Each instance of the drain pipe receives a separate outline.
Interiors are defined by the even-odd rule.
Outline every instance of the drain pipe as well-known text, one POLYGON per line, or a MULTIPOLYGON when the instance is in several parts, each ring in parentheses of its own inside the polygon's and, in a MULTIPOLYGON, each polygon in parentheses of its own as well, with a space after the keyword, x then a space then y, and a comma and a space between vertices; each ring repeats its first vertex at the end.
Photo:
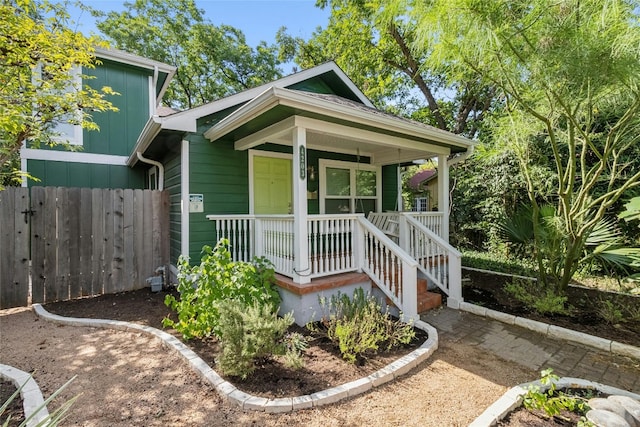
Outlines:
POLYGON ((465 160, 473 154, 475 146, 474 145, 470 145, 465 153, 461 154, 461 155, 448 160, 447 163, 448 166, 452 166, 456 164, 465 160))
POLYGON ((141 162, 149 164, 158 167, 157 190, 163 190, 164 176, 164 168, 163 164, 157 161, 146 158, 140 152, 136 152, 138 158, 141 162))

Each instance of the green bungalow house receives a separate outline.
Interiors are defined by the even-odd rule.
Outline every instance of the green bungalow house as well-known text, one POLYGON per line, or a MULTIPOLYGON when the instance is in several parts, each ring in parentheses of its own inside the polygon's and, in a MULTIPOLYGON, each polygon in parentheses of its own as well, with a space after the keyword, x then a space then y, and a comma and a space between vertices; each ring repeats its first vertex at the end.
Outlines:
MULTIPOLYGON (((79 153, 59 153, 58 165, 27 151, 25 170, 42 177, 46 185, 101 186, 166 189, 170 195, 170 252, 174 262, 181 254, 198 261, 203 244, 213 245, 222 237, 228 238, 234 259, 249 260, 254 256, 265 256, 275 265, 283 312, 294 310, 296 322, 302 325, 319 313, 318 296, 340 291, 350 293, 358 286, 379 293, 411 319, 416 317, 425 303, 427 283, 446 294, 448 305, 457 308, 461 300, 460 253, 448 243, 448 168, 452 162, 462 160, 473 147, 472 140, 377 110, 336 64, 330 62, 183 112, 170 112, 157 108, 162 94, 176 69, 124 53, 98 52, 107 70, 95 69, 99 84, 107 84, 123 94, 117 124, 99 122, 104 138, 114 142, 98 154, 101 160, 117 156, 117 164, 91 163, 72 165, 76 158, 62 159, 79 153), (399 167, 425 158, 438 158, 438 212, 399 212, 399 167), (86 179, 50 180, 49 169, 56 175, 65 168, 82 169, 86 179), (92 180, 96 167, 111 174, 110 179, 92 180), (126 70, 119 78, 106 83, 111 69, 126 70), (132 145, 132 131, 137 133, 132 145)), ((84 135, 84 155, 94 155, 91 137, 84 135)))

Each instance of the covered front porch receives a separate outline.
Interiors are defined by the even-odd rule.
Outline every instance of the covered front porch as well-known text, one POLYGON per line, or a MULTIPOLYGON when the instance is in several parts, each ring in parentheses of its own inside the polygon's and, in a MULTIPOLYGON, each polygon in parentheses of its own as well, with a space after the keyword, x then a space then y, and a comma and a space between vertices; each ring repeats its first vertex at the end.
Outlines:
POLYGON ((227 238, 235 260, 249 260, 255 256, 263 256, 272 262, 276 271, 299 289, 313 289, 318 280, 356 272, 363 273, 407 317, 416 318, 418 314, 418 283, 420 279, 445 292, 449 306, 457 307, 462 300, 460 281, 460 253, 448 244, 449 179, 448 174, 451 153, 464 152, 472 143, 466 139, 422 124, 393 116, 367 106, 330 95, 315 94, 279 88, 271 88, 208 129, 203 135, 212 142, 233 142, 234 150, 248 152, 249 213, 206 215, 213 223, 217 239, 227 238), (425 158, 438 159, 438 212, 403 212, 400 166, 425 158), (383 209, 383 194, 394 194, 395 209, 383 209), (394 180, 382 180, 382 168, 394 170, 394 180), (357 161, 335 160, 338 155, 349 156, 357 161), (314 153, 314 164, 309 164, 309 153, 314 153))

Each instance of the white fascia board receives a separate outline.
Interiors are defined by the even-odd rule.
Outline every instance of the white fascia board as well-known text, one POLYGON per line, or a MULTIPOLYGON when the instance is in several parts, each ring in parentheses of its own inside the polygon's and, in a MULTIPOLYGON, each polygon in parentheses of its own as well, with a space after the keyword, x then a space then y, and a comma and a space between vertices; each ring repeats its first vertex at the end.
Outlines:
POLYGON ((168 126, 185 121, 194 121, 198 119, 246 102, 250 101, 272 87, 283 88, 326 73, 333 70, 366 106, 373 107, 371 102, 355 85, 337 65, 333 62, 328 62, 318 66, 301 71, 266 84, 237 93, 213 102, 174 114, 165 118, 168 126))
POLYGON ((115 49, 107 49, 96 47, 95 50, 95 56, 99 58, 105 59, 142 68, 153 70, 156 66, 159 71, 172 75, 176 72, 176 67, 171 65, 119 50, 115 49))
MULTIPOLYGON (((380 128, 418 138, 431 140, 438 143, 466 148, 476 144, 467 138, 421 124, 408 122, 403 119, 392 117, 353 108, 347 105, 343 105, 305 94, 302 92, 280 88, 272 87, 267 90, 228 116, 205 132, 204 136, 209 140, 213 141, 236 129, 248 121, 277 105, 282 105, 300 109, 327 116, 355 122, 376 128, 380 128)), ((396 137, 386 136, 387 142, 396 137)), ((305 120, 301 116, 295 120, 305 120)), ((409 140, 404 138, 397 138, 404 140, 409 140)), ((323 127, 327 124, 323 122, 323 127)))
POLYGON ((128 158, 127 165, 131 167, 135 165, 138 160, 137 153, 139 152, 143 154, 157 135, 162 129, 160 117, 153 115, 155 116, 150 117, 140 134, 132 151, 128 158))
POLYGON ((122 156, 101 154, 80 152, 63 151, 43 149, 33 149, 23 148, 20 152, 21 159, 32 160, 40 160, 77 163, 104 164, 106 165, 127 166, 127 156, 122 156))

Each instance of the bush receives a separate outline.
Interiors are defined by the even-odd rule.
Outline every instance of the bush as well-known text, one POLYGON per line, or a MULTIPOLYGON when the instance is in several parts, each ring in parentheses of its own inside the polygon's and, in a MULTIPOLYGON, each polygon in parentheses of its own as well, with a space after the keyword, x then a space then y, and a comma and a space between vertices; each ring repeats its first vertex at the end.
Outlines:
POLYGON ((404 344, 408 344, 416 336, 412 324, 405 323, 400 320, 393 320, 387 311, 382 312, 380 303, 371 295, 366 295, 362 289, 358 288, 351 299, 345 294, 339 293, 331 297, 328 303, 325 297, 320 299, 320 304, 324 311, 329 313, 321 321, 319 326, 311 324, 307 326, 312 330, 325 334, 333 343, 337 345, 344 359, 352 363, 362 360, 367 353, 375 352, 381 347, 388 349, 404 344))
POLYGON ((233 262, 228 248, 229 240, 221 239, 213 250, 210 246, 203 246, 201 264, 191 267, 185 257, 180 257, 178 264, 178 282, 179 300, 168 294, 164 303, 178 313, 178 322, 167 318, 163 319, 163 326, 173 327, 187 339, 219 334, 218 324, 220 315, 217 302, 229 299, 233 299, 248 305, 254 302, 276 308, 280 302, 279 293, 272 287, 275 280, 274 270, 266 258, 254 258, 253 262, 233 262))
POLYGON ((561 416, 562 411, 566 411, 573 412, 579 415, 586 415, 586 412, 590 409, 587 403, 587 399, 574 395, 570 395, 564 392, 557 390, 556 385, 559 377, 553 373, 553 369, 546 369, 541 372, 541 384, 549 387, 547 392, 542 392, 539 386, 531 385, 528 388, 526 393, 523 398, 523 405, 528 410, 542 410, 550 417, 556 417, 561 421, 568 421, 565 417, 561 416))
POLYGON ((571 310, 566 305, 568 297, 564 295, 558 294, 553 290, 549 288, 545 289, 540 286, 539 282, 525 279, 515 279, 505 286, 505 291, 523 304, 528 308, 533 310, 541 314, 569 314, 571 310))
POLYGON ((510 274, 534 277, 537 275, 535 266, 532 261, 527 261, 520 259, 516 259, 504 256, 497 253, 491 252, 463 251, 462 256, 462 266, 510 274))
POLYGON ((306 348, 306 343, 300 334, 287 334, 287 330, 293 323, 293 317, 290 312, 283 318, 279 318, 274 307, 268 304, 254 302, 248 305, 238 300, 226 300, 216 303, 220 314, 219 323, 219 336, 221 347, 221 353, 216 361, 222 373, 244 379, 255 370, 255 361, 260 358, 269 357, 273 355, 284 355, 284 361, 286 365, 297 368, 303 365, 301 354, 306 348))

